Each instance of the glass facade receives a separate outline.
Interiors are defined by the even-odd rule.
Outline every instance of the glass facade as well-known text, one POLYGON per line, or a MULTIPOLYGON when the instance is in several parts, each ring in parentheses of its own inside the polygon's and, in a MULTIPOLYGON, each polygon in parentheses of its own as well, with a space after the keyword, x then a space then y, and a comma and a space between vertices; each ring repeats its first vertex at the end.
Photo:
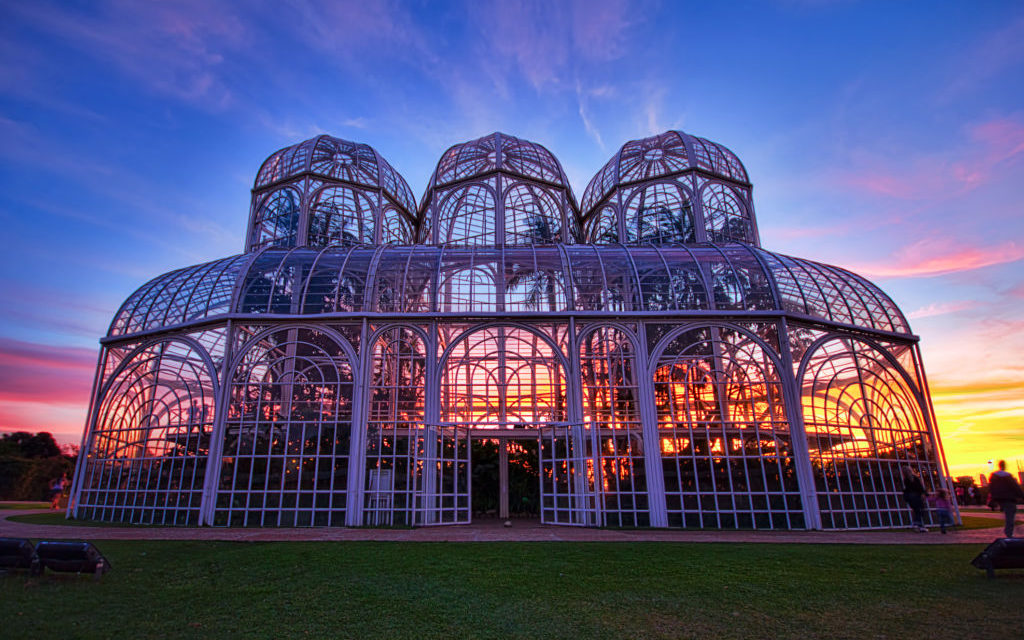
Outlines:
POLYGON ((406 526, 458 524, 495 514, 473 504, 574 526, 792 529, 909 527, 910 514, 901 501, 900 470, 912 466, 931 489, 949 483, 916 341, 903 314, 879 287, 844 269, 761 249, 748 176, 738 158, 721 144, 671 131, 625 144, 589 183, 579 206, 558 159, 543 146, 498 132, 445 151, 418 206, 403 178, 370 146, 323 136, 277 151, 260 167, 253 191, 244 253, 158 276, 138 289, 118 310, 105 338, 74 488, 75 516, 109 521, 214 526, 406 526), (475 495, 500 485, 500 499, 475 495))

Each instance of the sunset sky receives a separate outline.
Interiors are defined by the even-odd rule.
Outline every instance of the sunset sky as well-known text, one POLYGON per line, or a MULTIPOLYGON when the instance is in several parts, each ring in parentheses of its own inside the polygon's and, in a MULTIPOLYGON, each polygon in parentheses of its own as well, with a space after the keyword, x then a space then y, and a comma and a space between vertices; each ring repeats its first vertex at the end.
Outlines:
POLYGON ((952 474, 986 472, 992 458, 1024 461, 1024 7, 1015 2, 899 3, 806 0, 748 3, 575 1, 357 2, 41 2, 0 3, 0 213, 5 231, 0 267, 0 431, 49 430, 63 442, 78 442, 83 428, 99 343, 120 303, 142 283, 165 271, 242 252, 251 185, 261 161, 276 149, 322 133, 372 145, 399 171, 419 197, 441 153, 452 144, 499 130, 543 144, 562 161, 576 195, 623 142, 676 128, 720 142, 737 152, 751 176, 762 243, 766 249, 847 267, 872 279, 897 300, 918 335, 952 474))

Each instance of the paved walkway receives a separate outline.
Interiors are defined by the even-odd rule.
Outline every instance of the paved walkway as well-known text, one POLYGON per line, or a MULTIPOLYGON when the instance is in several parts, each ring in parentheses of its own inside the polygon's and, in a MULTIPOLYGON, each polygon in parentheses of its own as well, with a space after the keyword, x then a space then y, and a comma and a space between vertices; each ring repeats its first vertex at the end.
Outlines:
MULTIPOLYGON (((276 541, 391 541, 414 542, 569 541, 636 542, 645 541, 684 542, 807 543, 840 544, 961 544, 984 545, 1003 535, 1000 528, 957 530, 942 536, 936 527, 924 534, 901 530, 873 531, 687 531, 659 529, 637 530, 616 530, 544 525, 532 520, 512 520, 512 527, 504 527, 500 521, 492 520, 465 525, 424 527, 412 529, 300 528, 122 527, 29 524, 9 521, 8 517, 29 513, 45 513, 47 510, 26 510, 0 509, 0 537, 22 537, 35 539, 276 541)), ((971 511, 969 515, 1001 519, 1003 515, 971 511)))

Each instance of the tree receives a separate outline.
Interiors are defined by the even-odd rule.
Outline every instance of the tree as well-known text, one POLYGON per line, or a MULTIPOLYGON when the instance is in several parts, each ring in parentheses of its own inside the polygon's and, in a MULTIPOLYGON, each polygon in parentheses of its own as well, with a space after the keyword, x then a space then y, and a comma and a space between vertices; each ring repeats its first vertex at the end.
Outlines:
POLYGON ((32 434, 28 432, 20 431, 0 436, 0 442, 4 443, 0 447, 0 453, 17 457, 33 459, 57 457, 61 455, 61 449, 51 434, 47 432, 32 434))

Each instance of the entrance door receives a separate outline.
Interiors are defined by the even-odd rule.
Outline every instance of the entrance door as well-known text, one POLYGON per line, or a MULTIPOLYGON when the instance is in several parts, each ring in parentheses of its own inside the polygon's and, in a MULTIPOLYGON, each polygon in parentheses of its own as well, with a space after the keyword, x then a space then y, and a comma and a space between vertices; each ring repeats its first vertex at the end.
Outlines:
POLYGON ((420 525, 449 524, 466 524, 470 522, 471 491, 470 472, 470 445, 469 430, 463 427, 445 426, 427 426, 421 430, 416 447, 418 472, 416 523, 420 525))
POLYGON ((472 510, 474 518, 538 518, 540 501, 539 442, 536 434, 511 436, 503 432, 499 437, 482 437, 478 435, 472 439, 472 510))
POLYGON ((581 425, 567 426, 542 426, 539 431, 540 446, 541 488, 541 521, 546 524, 594 526, 600 522, 595 487, 594 445, 590 437, 590 431, 581 425))

